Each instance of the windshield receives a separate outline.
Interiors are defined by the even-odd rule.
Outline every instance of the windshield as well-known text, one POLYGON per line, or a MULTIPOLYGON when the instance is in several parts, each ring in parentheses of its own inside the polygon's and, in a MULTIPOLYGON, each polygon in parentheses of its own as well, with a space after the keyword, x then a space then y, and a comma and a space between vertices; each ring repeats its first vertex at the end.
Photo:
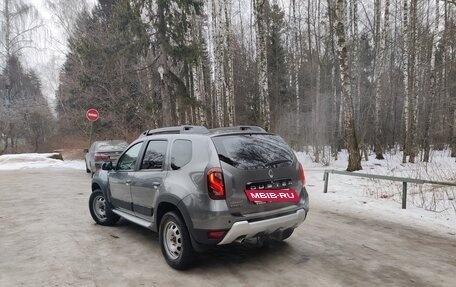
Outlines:
POLYGON ((264 134, 247 134, 245 135, 235 135, 221 136, 212 138, 217 150, 220 160, 237 168, 244 169, 261 169, 275 167, 291 166, 294 160, 294 153, 280 136, 264 134))

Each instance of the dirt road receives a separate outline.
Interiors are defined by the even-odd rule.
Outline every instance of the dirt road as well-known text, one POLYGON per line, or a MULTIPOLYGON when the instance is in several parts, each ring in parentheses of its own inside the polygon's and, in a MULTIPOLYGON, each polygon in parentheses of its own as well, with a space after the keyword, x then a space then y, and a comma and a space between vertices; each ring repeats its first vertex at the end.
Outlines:
POLYGON ((403 226, 372 219, 358 218, 322 209, 311 203, 311 211, 307 220, 286 242, 262 248, 235 246, 222 248, 200 256, 197 265, 189 271, 179 272, 168 267, 161 254, 156 233, 123 221, 113 228, 95 225, 89 214, 87 204, 90 191, 90 177, 80 170, 38 170, 0 171, 0 286, 226 286, 456 286, 456 239, 435 236, 414 230, 412 226, 403 226))

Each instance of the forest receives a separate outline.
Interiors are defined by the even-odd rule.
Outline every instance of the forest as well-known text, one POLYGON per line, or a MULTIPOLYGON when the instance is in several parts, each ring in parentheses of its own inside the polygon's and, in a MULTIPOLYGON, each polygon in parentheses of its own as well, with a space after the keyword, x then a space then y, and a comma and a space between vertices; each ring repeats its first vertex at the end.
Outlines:
POLYGON ((51 105, 40 89, 41 83, 36 71, 24 69, 24 50, 34 46, 31 35, 40 24, 29 3, 13 0, 1 0, 0 11, 1 28, 0 65, 0 153, 12 152, 24 141, 37 150, 56 137, 75 136, 86 139, 90 124, 85 118, 85 111, 92 107, 100 110, 100 119, 93 126, 98 137, 116 137, 130 140, 146 129, 176 125, 203 125, 210 128, 240 125, 257 125, 282 136, 296 150, 304 150, 312 154, 314 161, 324 163, 338 156, 339 151, 346 148, 349 154, 348 171, 361 170, 361 160, 373 151, 380 160, 386 152, 400 150, 403 154, 403 162, 429 161, 431 149, 450 149, 456 158, 456 0, 100 0, 92 5, 83 1, 47 0, 46 4, 65 32, 67 50, 51 105))

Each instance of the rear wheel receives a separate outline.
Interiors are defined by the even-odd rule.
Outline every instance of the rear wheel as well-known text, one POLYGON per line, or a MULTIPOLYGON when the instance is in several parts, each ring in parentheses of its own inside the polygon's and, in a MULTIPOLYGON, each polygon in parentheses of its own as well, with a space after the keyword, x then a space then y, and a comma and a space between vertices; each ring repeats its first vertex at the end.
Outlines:
POLYGON ((193 248, 187 228, 181 217, 175 212, 168 212, 162 218, 159 231, 159 240, 162 252, 168 265, 175 269, 182 270, 189 268, 194 261, 196 254, 193 248))
POLYGON ((89 209, 92 217, 97 224, 108 226, 114 225, 120 218, 118 215, 112 212, 106 199, 104 195, 101 190, 94 190, 90 196, 89 201, 89 209))

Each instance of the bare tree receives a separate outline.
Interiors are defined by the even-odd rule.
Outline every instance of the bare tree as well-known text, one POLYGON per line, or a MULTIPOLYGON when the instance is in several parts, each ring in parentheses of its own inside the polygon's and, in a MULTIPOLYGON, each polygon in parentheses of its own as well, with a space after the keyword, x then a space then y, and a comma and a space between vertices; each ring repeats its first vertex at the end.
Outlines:
MULTIPOLYGON (((4 83, 0 88, 0 90, 4 95, 0 102, 0 112, 3 116, 0 120, 4 122, 0 125, 0 135, 4 141, 4 145, 3 149, 0 153, 5 152, 8 147, 8 139, 10 140, 11 148, 15 149, 15 143, 14 139, 17 135, 18 123, 22 118, 22 114, 14 109, 22 104, 27 105, 31 103, 26 100, 19 97, 22 92, 19 85, 22 83, 15 77, 21 75, 21 73, 15 73, 14 68, 10 65, 13 63, 18 67, 20 66, 19 61, 19 57, 24 49, 29 49, 34 48, 34 44, 32 40, 32 35, 41 25, 36 11, 32 6, 25 4, 21 1, 4 0, 2 10, 0 10, 0 18, 2 21, 4 32, 0 38, 0 53, 4 60, 3 72, 4 76, 4 83)), ((21 70, 21 67, 16 70, 21 70)))
POLYGON ((349 159, 347 171, 352 171, 361 170, 361 158, 356 135, 356 131, 354 122, 353 99, 352 101, 350 77, 348 66, 349 55, 346 41, 345 14, 345 0, 336 0, 336 4, 335 8, 336 18, 335 24, 336 32, 337 45, 339 60, 341 83, 341 88, 343 107, 343 120, 345 132, 345 137, 349 154, 349 159))
MULTIPOLYGON (((375 37, 378 42, 376 52, 376 56, 374 73, 375 95, 375 106, 374 127, 376 135, 375 140, 375 147, 376 159, 384 159, 383 154, 383 130, 381 122, 382 98, 382 80, 386 80, 385 74, 386 64, 386 47, 389 37, 389 17, 390 1, 386 0, 384 6, 384 14, 383 27, 380 34, 375 37)), ((376 24, 377 30, 381 30, 379 28, 381 25, 380 18, 380 0, 377 0, 376 18, 378 22, 376 24)))
POLYGON ((270 120, 269 91, 268 82, 267 59, 267 37, 268 29, 267 25, 266 12, 269 6, 268 0, 252 0, 254 4, 255 17, 256 21, 256 54, 258 74, 258 86, 260 106, 260 117, 267 131, 270 129, 270 120))
MULTIPOLYGON (((409 162, 414 163, 416 154, 415 138, 416 126, 416 119, 417 101, 415 89, 415 81, 416 73, 415 75, 416 63, 416 45, 417 7, 417 0, 411 0, 410 11, 410 24, 408 28, 407 34, 408 49, 403 52, 408 53, 407 70, 407 95, 404 106, 406 106, 406 110, 404 112, 404 116, 406 119, 406 135, 404 153, 409 156, 409 162)), ((406 11, 407 0, 406 0, 404 6, 404 16, 406 11)))
POLYGON ((436 71, 436 59, 438 52, 438 47, 439 43, 438 39, 440 19, 440 0, 435 0, 435 13, 433 34, 431 35, 430 44, 430 52, 431 58, 429 78, 430 82, 430 93, 425 105, 425 112, 424 134, 423 139, 424 137, 423 147, 424 151, 423 160, 425 162, 429 162, 430 156, 430 133, 432 122, 432 113, 436 96, 437 89, 436 84, 437 78, 436 71))

